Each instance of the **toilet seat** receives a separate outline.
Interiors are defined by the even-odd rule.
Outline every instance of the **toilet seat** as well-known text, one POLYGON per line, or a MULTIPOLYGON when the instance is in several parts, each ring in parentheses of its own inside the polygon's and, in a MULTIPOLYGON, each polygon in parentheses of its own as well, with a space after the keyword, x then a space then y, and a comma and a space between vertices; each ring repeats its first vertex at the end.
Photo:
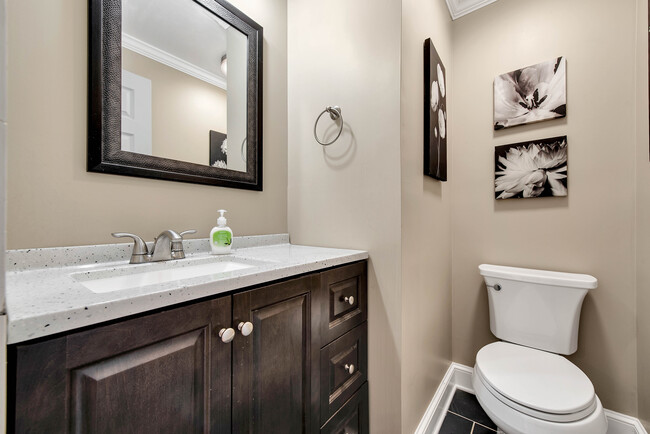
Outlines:
POLYGON ((593 386, 589 379, 580 369, 565 358, 556 354, 505 342, 496 342, 483 347, 478 353, 476 359, 475 374, 489 392, 502 403, 520 412, 544 421, 568 423, 584 419, 596 410, 597 400, 593 386))
POLYGON ((475 368, 474 375, 476 378, 491 395, 503 404, 518 412, 541 420, 550 422, 567 423, 581 420, 592 414, 597 409, 597 400, 595 397, 592 405, 579 412, 566 414, 558 414, 542 412, 529 407, 527 407, 509 399, 494 389, 483 377, 479 369, 475 368))

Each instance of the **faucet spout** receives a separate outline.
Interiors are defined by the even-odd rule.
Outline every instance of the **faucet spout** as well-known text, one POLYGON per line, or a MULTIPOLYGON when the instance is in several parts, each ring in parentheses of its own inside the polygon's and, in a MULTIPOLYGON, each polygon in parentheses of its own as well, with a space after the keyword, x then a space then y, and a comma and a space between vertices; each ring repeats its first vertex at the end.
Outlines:
POLYGON ((159 236, 155 238, 153 247, 150 255, 151 257, 150 262, 164 261, 174 259, 181 259, 174 257, 173 253, 178 250, 180 244, 180 251, 182 251, 182 242, 183 238, 176 232, 172 230, 164 230, 159 236))
POLYGON ((159 236, 154 239, 154 244, 149 253, 146 243, 139 236, 128 233, 113 233, 113 237, 131 237, 134 241, 134 247, 130 262, 132 264, 138 264, 152 262, 165 261, 179 259, 184 259, 185 255, 183 247, 183 235, 196 233, 196 230, 189 230, 178 233, 172 230, 165 230, 159 236))

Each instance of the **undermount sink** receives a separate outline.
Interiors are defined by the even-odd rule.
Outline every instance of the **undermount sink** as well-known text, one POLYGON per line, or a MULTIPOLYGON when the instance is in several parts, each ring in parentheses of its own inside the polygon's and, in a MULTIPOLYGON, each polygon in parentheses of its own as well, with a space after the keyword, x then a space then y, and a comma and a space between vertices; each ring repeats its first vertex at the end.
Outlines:
POLYGON ((211 276, 215 281, 233 276, 233 272, 257 267, 262 264, 237 258, 207 258, 160 262, 138 265, 129 265, 112 268, 108 270, 98 270, 74 273, 70 275, 91 291, 97 293, 105 293, 182 280, 206 276, 211 276))

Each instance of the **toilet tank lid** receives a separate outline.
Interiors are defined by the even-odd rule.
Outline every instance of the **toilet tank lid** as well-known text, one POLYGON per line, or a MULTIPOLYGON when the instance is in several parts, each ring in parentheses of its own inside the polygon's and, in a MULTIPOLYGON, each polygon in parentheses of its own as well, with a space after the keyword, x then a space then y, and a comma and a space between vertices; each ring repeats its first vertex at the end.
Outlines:
POLYGON ((541 270, 511 267, 486 264, 479 265, 480 274, 485 277, 500 278, 510 280, 528 282, 548 285, 587 289, 595 289, 598 285, 598 281, 595 277, 588 275, 541 270))

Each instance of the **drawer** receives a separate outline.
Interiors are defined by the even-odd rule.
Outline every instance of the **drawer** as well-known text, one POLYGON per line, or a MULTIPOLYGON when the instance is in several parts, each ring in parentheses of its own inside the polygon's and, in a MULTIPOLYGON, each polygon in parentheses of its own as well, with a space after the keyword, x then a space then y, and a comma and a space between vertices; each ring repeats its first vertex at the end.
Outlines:
POLYGON ((325 347, 321 350, 320 365, 320 381, 321 423, 327 421, 367 380, 367 323, 362 324, 325 347))
POLYGON ((321 434, 369 434, 368 411, 368 384, 366 383, 355 393, 327 422, 320 431, 321 434))
POLYGON ((341 336, 366 320, 367 314, 367 262, 365 261, 325 271, 321 275, 321 308, 322 322, 321 335, 322 343, 326 344, 341 336))

